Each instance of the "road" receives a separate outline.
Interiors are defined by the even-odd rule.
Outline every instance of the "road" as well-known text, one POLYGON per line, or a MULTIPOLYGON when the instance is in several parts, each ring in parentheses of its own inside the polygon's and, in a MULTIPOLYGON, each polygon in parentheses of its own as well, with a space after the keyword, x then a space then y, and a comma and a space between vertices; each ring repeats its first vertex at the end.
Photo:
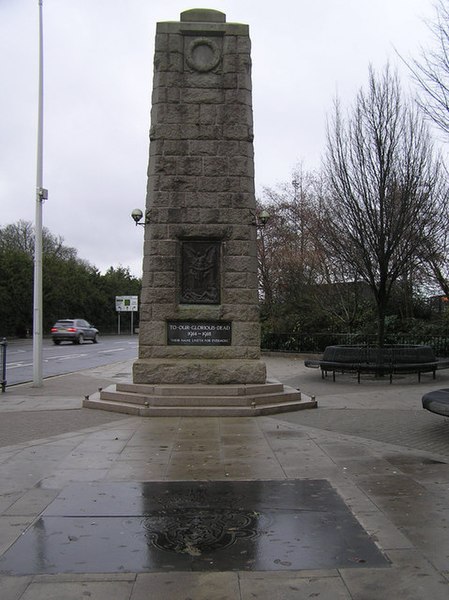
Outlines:
MULTIPOLYGON (((78 345, 63 342, 59 346, 55 346, 50 339, 43 339, 43 378, 68 373, 121 361, 131 360, 137 357, 138 337, 129 335, 100 337, 98 344, 88 342, 78 345)), ((6 366, 6 372, 7 386, 33 381, 33 343, 31 339, 25 340, 15 340, 8 342, 6 366)))

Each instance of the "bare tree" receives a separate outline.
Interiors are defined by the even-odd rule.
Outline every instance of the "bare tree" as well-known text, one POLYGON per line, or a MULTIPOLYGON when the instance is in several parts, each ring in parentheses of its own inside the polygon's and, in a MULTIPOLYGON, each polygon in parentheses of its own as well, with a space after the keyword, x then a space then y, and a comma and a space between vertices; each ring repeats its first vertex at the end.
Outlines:
MULTIPOLYGON (((34 227, 32 223, 28 221, 20 220, 16 223, 7 225, 3 227, 0 226, 0 250, 8 249, 22 252, 30 256, 34 256, 34 227)), ((45 226, 43 229, 43 251, 46 256, 54 256, 66 260, 72 259, 81 262, 78 258, 76 249, 65 245, 63 237, 54 235, 45 226)))
POLYGON ((323 222, 325 241, 332 253, 340 258, 368 284, 373 293, 377 308, 379 346, 384 342, 386 309, 394 283, 421 262, 428 254, 428 240, 433 239, 440 226, 442 203, 445 199, 441 192, 441 162, 434 155, 428 131, 418 111, 402 97, 399 80, 387 66, 379 78, 370 67, 368 89, 359 91, 354 107, 345 121, 337 101, 333 118, 328 126, 327 138, 326 170, 329 181, 330 196, 327 200, 326 217, 323 222))
POLYGON ((34 249, 34 228, 32 223, 28 221, 20 220, 17 223, 8 225, 0 228, 0 250, 10 249, 20 251, 32 257, 34 249))
MULTIPOLYGON (((422 48, 419 59, 408 61, 401 57, 411 72, 419 90, 416 99, 418 105, 426 117, 430 119, 445 136, 449 138, 449 0, 435 0, 435 20, 427 22, 432 35, 434 44, 432 48, 422 48)), ((448 263, 449 247, 449 215, 447 211, 441 214, 440 229, 439 234, 428 239, 427 256, 427 266, 436 282, 445 294, 449 296, 449 267, 448 263)))
POLYGON ((317 255, 318 249, 317 242, 319 235, 316 226, 318 176, 314 173, 306 172, 300 165, 292 174, 292 181, 281 185, 277 189, 265 188, 263 206, 270 213, 271 217, 265 228, 259 231, 259 279, 265 314, 271 315, 272 327, 278 326, 277 313, 284 311, 289 312, 289 327, 295 329, 302 326, 306 316, 301 309, 306 304, 310 304, 310 289, 316 284, 319 273, 316 268, 319 263, 317 255))
POLYGON ((449 3, 445 0, 438 0, 435 4, 435 20, 427 25, 432 33, 435 44, 434 48, 422 49, 420 58, 410 61, 404 60, 411 72, 421 91, 417 98, 418 104, 426 116, 430 118, 445 135, 449 137, 449 3))

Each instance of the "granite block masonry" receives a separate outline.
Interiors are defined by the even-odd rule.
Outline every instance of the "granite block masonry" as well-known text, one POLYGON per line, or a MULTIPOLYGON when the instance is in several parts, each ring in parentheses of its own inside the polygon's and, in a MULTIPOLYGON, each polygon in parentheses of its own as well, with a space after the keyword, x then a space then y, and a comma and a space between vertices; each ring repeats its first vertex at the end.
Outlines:
POLYGON ((139 355, 133 366, 133 382, 120 382, 83 399, 84 407, 120 412, 146 417, 171 416, 255 416, 316 407, 316 401, 279 382, 267 379, 265 362, 261 360, 257 270, 257 220, 255 210, 250 40, 247 25, 226 22, 225 14, 216 10, 196 9, 183 12, 179 22, 157 23, 151 120, 142 288, 140 307, 139 355))
POLYGON ((179 22, 161 22, 157 24, 155 49, 146 209, 150 217, 145 232, 138 358, 133 367, 133 383, 140 384, 259 384, 266 382, 266 366, 260 356, 260 327, 259 323, 256 243, 251 65, 249 29, 245 24, 227 23, 225 14, 216 10, 194 9, 182 13, 179 22))

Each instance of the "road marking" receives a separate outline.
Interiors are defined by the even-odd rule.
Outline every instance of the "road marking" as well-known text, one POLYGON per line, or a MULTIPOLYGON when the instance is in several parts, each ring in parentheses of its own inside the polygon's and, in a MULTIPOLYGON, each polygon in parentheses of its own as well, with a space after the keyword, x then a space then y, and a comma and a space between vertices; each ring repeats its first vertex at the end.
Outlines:
POLYGON ((120 348, 108 350, 100 351, 99 354, 107 354, 115 352, 118 352, 123 350, 126 349, 122 347, 120 348))
POLYGON ((33 363, 24 363, 20 362, 18 363, 7 363, 6 365, 7 369, 12 369, 24 367, 32 366, 33 363))
POLYGON ((67 360, 80 358, 88 356, 88 354, 86 353, 77 353, 79 354, 64 355, 60 355, 49 357, 45 359, 45 363, 51 360, 67 360))

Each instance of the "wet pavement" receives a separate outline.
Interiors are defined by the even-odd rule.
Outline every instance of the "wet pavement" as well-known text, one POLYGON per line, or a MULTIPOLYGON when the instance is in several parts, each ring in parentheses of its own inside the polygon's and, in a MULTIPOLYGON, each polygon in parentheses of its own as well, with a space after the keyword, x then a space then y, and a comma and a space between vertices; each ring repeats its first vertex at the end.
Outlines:
POLYGON ((0 559, 0 572, 16 575, 47 573, 114 573, 121 572, 273 570, 327 569, 362 566, 386 567, 390 564, 349 510, 339 495, 326 480, 290 480, 286 481, 242 481, 106 483, 73 483, 63 490, 44 511, 42 515, 0 559))
POLYGON ((447 512, 449 497, 449 462, 445 432, 449 432, 447 420, 420 409, 421 395, 433 389, 449 387, 449 373, 443 371, 417 382, 413 375, 394 379, 393 384, 368 378, 360 384, 349 375, 322 380, 318 371, 303 368, 300 358, 266 357, 271 376, 318 398, 318 409, 268 417, 242 418, 137 418, 81 408, 82 397, 109 383, 128 378, 132 363, 123 363, 47 380, 41 391, 24 385, 11 388, 0 397, 0 585, 2 600, 78 599, 88 597, 97 600, 175 600, 264 599, 379 600, 389 597, 412 600, 449 598, 449 534, 447 512))

